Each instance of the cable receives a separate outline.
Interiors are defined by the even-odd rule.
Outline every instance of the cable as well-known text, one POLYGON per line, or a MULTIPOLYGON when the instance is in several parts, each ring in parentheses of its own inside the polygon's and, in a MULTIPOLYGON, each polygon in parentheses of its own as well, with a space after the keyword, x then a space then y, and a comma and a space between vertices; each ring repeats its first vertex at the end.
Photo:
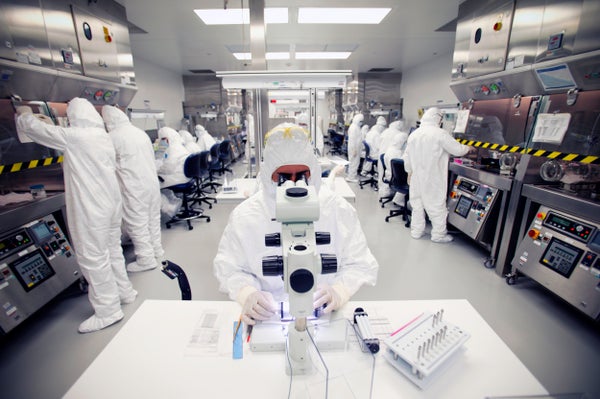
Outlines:
MULTIPOLYGON (((291 397, 292 382, 293 378, 292 367, 290 358, 289 353, 289 339, 286 339, 285 341, 286 357, 290 371, 290 375, 288 393, 288 399, 292 398, 291 397)), ((288 332, 288 336, 289 338, 289 334, 288 332)))
POLYGON ((325 370, 326 377, 325 384, 325 399, 329 398, 328 397, 328 389, 329 375, 329 371, 327 366, 315 342, 311 334, 310 334, 308 326, 307 325, 306 331, 322 363, 325 370))

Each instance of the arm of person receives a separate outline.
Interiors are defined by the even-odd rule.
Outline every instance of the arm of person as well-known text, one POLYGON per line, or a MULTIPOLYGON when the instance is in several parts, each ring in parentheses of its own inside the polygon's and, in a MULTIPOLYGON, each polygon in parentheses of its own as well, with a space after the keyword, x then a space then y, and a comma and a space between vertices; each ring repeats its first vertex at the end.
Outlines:
POLYGON ((66 149, 67 143, 68 128, 64 128, 59 126, 50 125, 41 121, 32 113, 26 113, 18 116, 17 123, 19 130, 25 134, 35 142, 47 147, 63 151, 66 149))
POLYGON ((442 137, 443 137, 442 142, 442 147, 445 151, 454 156, 464 156, 470 151, 471 147, 467 145, 463 145, 453 138, 449 133, 445 132, 442 137))
POLYGON ((320 284, 315 292, 314 303, 315 308, 326 305, 324 312, 328 313, 341 307, 364 285, 375 285, 377 279, 378 263, 370 251, 355 210, 351 205, 341 198, 337 198, 335 223, 336 245, 336 253, 338 264, 338 269, 333 279, 327 284, 320 284))

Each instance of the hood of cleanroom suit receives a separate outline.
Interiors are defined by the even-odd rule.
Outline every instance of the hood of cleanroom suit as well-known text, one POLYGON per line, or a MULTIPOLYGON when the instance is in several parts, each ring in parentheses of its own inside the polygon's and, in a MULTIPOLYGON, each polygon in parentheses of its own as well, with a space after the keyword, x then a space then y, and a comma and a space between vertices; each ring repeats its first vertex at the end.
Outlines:
POLYGON ((161 243, 160 216, 161 197, 155 162, 153 145, 148 135, 142 130, 132 124, 126 114, 115 106, 106 105, 101 109, 103 118, 116 151, 117 173, 123 200, 123 216, 124 226, 135 247, 136 261, 139 265, 148 266, 156 263, 155 257, 162 257, 164 253, 161 243))
MULTIPOLYGON (((264 243, 265 234, 281 232, 281 224, 275 220, 275 183, 271 179, 272 172, 281 165, 294 164, 304 164, 310 168, 311 176, 308 183, 318 186, 320 179, 320 168, 306 134, 299 126, 291 124, 283 124, 276 127, 265 136, 266 143, 259 175, 260 182, 259 191, 238 205, 230 214, 228 223, 222 235, 214 262, 214 273, 220 283, 220 290, 229 294, 231 299, 237 300, 239 292, 246 287, 251 286, 261 290, 271 292, 276 300, 285 300, 284 284, 280 276, 262 276, 262 260, 264 256, 281 255, 281 247, 266 247, 264 243)), ((374 285, 376 281, 378 265, 369 249, 355 210, 349 202, 329 189, 325 184, 318 189, 319 205, 319 220, 314 223, 315 231, 328 231, 331 235, 331 244, 319 245, 317 251, 321 253, 331 253, 336 255, 338 264, 338 272, 334 274, 318 275, 316 279, 318 284, 343 284, 351 296, 364 284, 374 285)))
MULTIPOLYGON (((411 174, 410 191, 411 203, 415 200, 421 201, 431 219, 437 218, 436 226, 444 226, 444 232, 437 232, 432 229, 432 240, 438 233, 445 236, 445 229, 447 213, 446 202, 448 174, 448 164, 450 156, 463 156, 469 151, 469 147, 460 143, 453 138, 450 133, 439 127, 442 117, 441 111, 436 107, 432 107, 425 112, 422 118, 421 126, 409 135, 404 156, 406 171, 411 174)), ((420 226, 413 226, 411 221, 411 230, 420 226)))
POLYGON ((195 138, 191 134, 191 133, 186 130, 180 130, 179 133, 182 139, 183 143, 187 150, 191 153, 195 153, 203 151, 203 149, 197 143, 195 138))
POLYGON ((120 245, 121 206, 122 202, 116 172, 115 149, 105 129, 103 120, 90 102, 81 98, 74 98, 68 104, 67 111, 70 127, 53 126, 43 123, 31 114, 21 115, 17 122, 22 130, 35 142, 62 151, 64 155, 63 166, 67 217, 69 229, 78 263, 85 278, 90 282, 89 299, 94 308, 96 317, 108 318, 121 311, 119 300, 119 294, 130 294, 121 291, 133 289, 125 271, 123 255, 120 245))
POLYGON ((265 140, 266 143, 263 154, 263 161, 260 167, 258 179, 269 199, 274 202, 277 183, 272 181, 272 174, 279 167, 284 165, 301 164, 309 167, 311 176, 309 180, 309 185, 314 185, 317 190, 319 190, 321 181, 321 168, 315 155, 307 133, 302 127, 291 123, 284 123, 277 126, 267 133, 265 140))
POLYGON ((401 120, 391 122, 388 128, 381 133, 379 145, 380 153, 386 153, 389 147, 392 143, 394 137, 401 134, 405 136, 404 139, 405 141, 408 136, 408 134, 402 131, 403 126, 404 122, 401 120))
POLYGON ((158 138, 166 138, 168 141, 168 147, 165 153, 165 157, 158 169, 157 174, 164 180, 160 184, 161 188, 163 188, 178 184, 186 183, 189 179, 184 175, 184 164, 186 159, 190 154, 183 144, 183 140, 177 131, 169 127, 161 127, 158 132, 158 138))
POLYGON ((197 138, 197 143, 201 150, 202 151, 209 151, 216 141, 210 134, 201 124, 197 124, 194 131, 197 138))

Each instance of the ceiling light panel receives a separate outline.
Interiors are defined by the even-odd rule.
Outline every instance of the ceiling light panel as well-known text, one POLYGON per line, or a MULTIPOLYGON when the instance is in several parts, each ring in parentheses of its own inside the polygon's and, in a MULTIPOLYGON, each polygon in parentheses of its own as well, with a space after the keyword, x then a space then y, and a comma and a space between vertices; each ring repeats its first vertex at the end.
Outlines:
MULTIPOLYGON (((207 25, 220 25, 243 24, 249 24, 249 9, 245 8, 243 9, 195 9, 194 11, 203 22, 207 25)), ((266 24, 288 23, 288 8, 265 8, 265 12, 264 16, 266 24)))
MULTIPOLYGON (((265 57, 268 60, 286 60, 290 59, 290 53, 288 52, 266 52, 265 57)), ((233 56, 238 60, 251 60, 251 53, 247 52, 243 52, 241 53, 233 53, 233 56)))
POLYGON ((347 59, 351 54, 351 52, 295 52, 295 59, 306 59, 304 60, 311 59, 347 59))
POLYGON ((391 8, 325 8, 321 7, 315 8, 304 8, 300 7, 298 11, 298 23, 336 24, 379 24, 391 10, 391 8))

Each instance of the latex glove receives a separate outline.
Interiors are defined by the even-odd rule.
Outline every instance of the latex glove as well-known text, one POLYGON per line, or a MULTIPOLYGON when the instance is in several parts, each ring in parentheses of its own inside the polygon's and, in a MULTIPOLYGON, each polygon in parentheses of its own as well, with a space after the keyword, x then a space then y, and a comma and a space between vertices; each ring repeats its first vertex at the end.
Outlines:
POLYGON ((407 173, 407 184, 410 185, 412 174, 413 173, 409 173, 408 175, 407 173))
POLYGON ((326 314, 339 309, 348 302, 350 296, 346 288, 341 284, 335 284, 331 286, 325 284, 323 285, 319 285, 314 295, 314 301, 313 305, 315 309, 325 305, 323 313, 326 314))
POLYGON ((271 293, 264 291, 260 291, 251 286, 243 288, 238 295, 237 300, 242 306, 242 321, 247 325, 255 325, 257 320, 266 320, 272 317, 275 313, 277 309, 275 302, 271 293))

